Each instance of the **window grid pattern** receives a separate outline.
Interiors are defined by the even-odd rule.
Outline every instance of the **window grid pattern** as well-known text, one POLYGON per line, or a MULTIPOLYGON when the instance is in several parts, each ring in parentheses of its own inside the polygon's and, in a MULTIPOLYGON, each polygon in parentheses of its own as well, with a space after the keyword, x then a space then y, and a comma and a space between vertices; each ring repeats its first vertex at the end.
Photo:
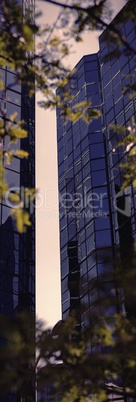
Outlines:
MULTIPOLYGON (((59 186, 60 195, 65 194, 66 199, 63 205, 61 196, 60 209, 60 237, 62 292, 62 310, 64 319, 68 316, 69 312, 77 302, 76 296, 78 296, 80 304, 86 305, 82 318, 83 325, 87 325, 88 311, 96 312, 100 311, 101 307, 98 302, 101 295, 96 288, 90 290, 89 285, 94 279, 99 279, 102 273, 110 269, 111 279, 106 285, 106 294, 113 295, 115 290, 114 274, 112 264, 103 262, 104 253, 109 256, 108 261, 115 255, 119 247, 125 247, 126 242, 132 244, 136 231, 135 197, 133 192, 129 189, 126 194, 119 194, 123 178, 119 163, 124 161, 126 157, 125 148, 113 150, 115 145, 119 139, 110 127, 110 123, 130 125, 130 119, 134 114, 135 103, 128 96, 122 93, 123 86, 129 84, 134 78, 134 61, 132 56, 122 54, 115 58, 109 57, 107 61, 103 61, 103 57, 112 50, 111 45, 104 42, 104 33, 100 38, 100 50, 98 54, 83 57, 76 67, 74 87, 75 102, 90 98, 93 106, 101 110, 101 117, 93 121, 87 126, 81 121, 74 123, 69 122, 65 125, 58 111, 57 118, 59 186), (131 198, 131 216, 126 219, 125 214, 122 220, 118 211, 127 196, 129 203, 131 198), (69 257, 69 241, 71 246, 73 241, 73 257, 69 257), (73 280, 70 284, 70 272, 73 259, 73 280), (72 286, 75 286, 75 300, 71 298, 72 286), (89 213, 98 211, 98 204, 103 216, 89 213), (74 283, 80 279, 80 288, 74 283), (129 235, 127 239, 125 232, 129 235)), ((122 28, 128 41, 134 48, 135 26, 130 22, 126 22, 122 28)), ((117 308, 124 309, 124 297, 119 291, 117 308)), ((114 314, 112 300, 108 312, 114 314)))
MULTIPOLYGON (((0 292, 0 311, 8 315, 12 315, 14 311, 26 308, 35 312, 35 218, 33 213, 31 217, 32 223, 30 230, 26 233, 21 235, 17 232, 15 222, 10 216, 11 204, 5 199, 0 205, 0 256, 1 266, 0 268, 2 273, 1 277, 0 292), (7 272, 4 277, 3 271, 7 272), (3 246, 4 238, 5 241, 3 246)), ((13 149, 23 148, 28 151, 30 156, 28 161, 20 161, 18 157, 14 157, 10 165, 6 165, 5 159, 3 161, 6 173, 6 179, 9 185, 10 191, 15 191, 21 186, 23 192, 24 186, 31 188, 35 186, 35 98, 28 98, 28 88, 23 88, 18 84, 16 73, 12 72, 7 68, 4 69, 0 68, 0 75, 5 87, 5 92, 0 91, 0 116, 6 109, 6 121, 10 120, 10 115, 17 111, 17 120, 24 119, 28 133, 28 138, 23 141, 13 145, 13 149)), ((23 6, 23 12, 26 13, 28 8, 32 10, 32 18, 34 18, 34 0, 22 0, 18 3, 23 6)), ((1 147, 6 146, 9 141, 5 138, 4 143, 0 143, 1 147)), ((26 205, 27 209, 30 210, 30 205, 26 205)))

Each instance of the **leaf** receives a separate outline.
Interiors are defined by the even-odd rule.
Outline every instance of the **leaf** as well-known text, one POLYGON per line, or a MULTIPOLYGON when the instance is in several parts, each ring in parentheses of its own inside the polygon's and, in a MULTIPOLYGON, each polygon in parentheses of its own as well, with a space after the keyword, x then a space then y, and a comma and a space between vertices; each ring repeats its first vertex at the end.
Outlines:
POLYGON ((17 141, 19 139, 26 138, 27 136, 27 131, 17 126, 10 128, 8 132, 9 138, 10 136, 10 141, 13 143, 17 141))
POLYGON ((136 179, 134 179, 132 183, 134 188, 136 188, 136 179))
POLYGON ((57 37, 52 38, 49 43, 49 45, 53 47, 57 47, 60 43, 60 38, 56 36, 57 37))
POLYGON ((14 155, 15 155, 22 159, 23 158, 28 158, 29 154, 27 151, 21 150, 15 150, 13 151, 14 155))
POLYGON ((17 229, 19 233, 22 233, 26 231, 26 226, 31 226, 30 216, 28 212, 24 210, 20 207, 21 208, 12 209, 12 216, 15 218, 16 222, 17 229))
POLYGON ((129 151, 129 156, 132 156, 136 154, 136 146, 132 146, 134 147, 129 151))

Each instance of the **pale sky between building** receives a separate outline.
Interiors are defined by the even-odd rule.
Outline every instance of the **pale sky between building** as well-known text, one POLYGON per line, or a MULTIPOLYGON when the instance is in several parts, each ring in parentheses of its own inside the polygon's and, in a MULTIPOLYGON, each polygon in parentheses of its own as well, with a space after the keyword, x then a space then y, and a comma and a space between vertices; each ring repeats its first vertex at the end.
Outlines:
MULTIPOLYGON (((48 326, 53 326, 61 317, 60 281, 60 268, 59 245, 59 224, 58 201, 57 163, 56 120, 56 115, 55 111, 45 111, 38 106, 36 108, 36 187, 39 191, 39 196, 37 200, 36 219, 36 250, 36 309, 38 317, 45 321, 48 326)), ((96 32, 89 32, 84 34, 84 41, 79 44, 75 44, 72 49, 72 53, 67 59, 67 65, 73 68, 84 55, 94 53, 98 51, 98 37, 100 33, 96 32)), ((36 0, 36 10, 42 11, 42 15, 39 20, 40 24, 48 23, 53 24, 59 11, 59 8, 44 1, 36 0)), ((114 10, 114 15, 122 8, 125 3, 123 0, 112 0, 111 3, 114 10)), ((37 94, 37 103, 41 98, 40 94, 37 94)))

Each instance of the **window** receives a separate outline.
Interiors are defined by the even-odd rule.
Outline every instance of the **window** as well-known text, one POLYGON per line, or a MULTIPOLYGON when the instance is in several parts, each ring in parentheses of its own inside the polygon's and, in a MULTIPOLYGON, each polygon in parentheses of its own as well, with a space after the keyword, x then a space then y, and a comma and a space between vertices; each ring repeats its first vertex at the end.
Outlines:
POLYGON ((118 114, 123 108, 123 103, 121 98, 116 104, 115 107, 115 114, 118 114))
POLYGON ((90 132, 94 132, 100 130, 101 130, 102 125, 101 122, 101 117, 100 117, 96 119, 92 119, 94 120, 89 124, 89 130, 90 132))
POLYGON ((117 73, 119 69, 119 63, 117 59, 111 67, 112 77, 114 77, 117 73))
POLYGON ((104 87, 108 84, 111 79, 111 70, 110 69, 108 70, 107 71, 103 77, 103 81, 104 87))
MULTIPOLYGON (((15 82, 16 82, 17 78, 18 77, 14 74, 10 72, 7 72, 7 86, 9 86, 9 85, 14 83, 15 82)), ((21 85, 20 85, 16 83, 15 86, 14 84, 12 88, 14 88, 12 89, 18 92, 21 92, 21 85)))
POLYGON ((99 92, 99 85, 96 83, 92 84, 90 84, 86 85, 86 90, 88 95, 92 94, 93 93, 99 92))
POLYGON ((14 114, 16 111, 17 113, 16 121, 19 121, 21 117, 21 108, 18 106, 12 103, 8 102, 6 104, 7 113, 6 116, 8 118, 10 118, 10 115, 14 114))
POLYGON ((120 82, 120 73, 116 75, 113 79, 113 90, 120 82))
POLYGON ((79 157, 81 152, 80 147, 80 145, 79 145, 75 148, 74 153, 74 160, 75 160, 79 157))
POLYGON ((86 72, 85 74, 85 78, 87 83, 96 82, 98 82, 99 77, 98 76, 98 71, 96 70, 94 71, 86 72))
POLYGON ((80 141, 80 132, 79 131, 74 135, 73 136, 73 146, 75 149, 77 145, 78 145, 80 141))
POLYGON ((134 22, 133 22, 130 20, 126 22, 125 27, 126 35, 129 34, 130 31, 135 28, 134 22))
POLYGON ((93 250, 95 246, 94 239, 94 234, 92 234, 92 235, 88 237, 86 241, 87 243, 87 254, 89 254, 91 250, 92 251, 93 250))
POLYGON ((73 146, 72 142, 72 138, 67 142, 66 147, 67 151, 67 155, 68 155, 72 152, 73 146))
POLYGON ((103 138, 103 136, 102 132, 98 132, 100 133, 89 133, 89 144, 96 144, 102 142, 103 138))
POLYGON ((106 114, 113 106, 113 97, 110 93, 110 97, 109 95, 105 101, 105 108, 106 114))
POLYGON ((101 169, 105 169, 105 158, 101 158, 101 159, 92 160, 91 163, 91 170, 94 171, 100 171, 101 169))
POLYGON ((96 239, 96 247, 101 247, 99 248, 111 246, 111 234, 110 230, 103 230, 105 231, 101 230, 103 231, 98 231, 95 233, 96 239))
POLYGON ((81 143, 82 152, 87 148, 88 144, 88 137, 89 136, 85 137, 83 141, 81 143))
POLYGON ((122 94, 121 89, 121 85, 120 84, 115 88, 114 93, 114 101, 115 103, 118 102, 119 98, 121 98, 122 94))
POLYGON ((95 230, 101 230, 110 228, 110 219, 108 217, 98 218, 100 217, 96 218, 95 219, 95 230))
POLYGON ((95 106, 100 105, 101 101, 100 103, 100 97, 99 93, 95 93, 97 94, 92 94, 90 98, 91 100, 91 107, 95 106))
POLYGON ((107 180, 106 175, 106 174, 105 170, 100 170, 102 171, 94 172, 93 172, 92 176, 92 180, 93 186, 96 186, 105 184, 107 180))
POLYGON ((67 275, 68 275, 69 270, 68 263, 68 259, 65 259, 61 265, 62 269, 61 271, 62 273, 62 278, 66 276, 67 275))
POLYGON ((87 72, 91 70, 96 70, 98 68, 98 64, 97 61, 91 61, 87 63, 85 61, 85 71, 87 72))
POLYGON ((112 121, 114 118, 114 109, 113 108, 109 111, 110 112, 106 114, 106 121, 108 125, 111 121, 112 123, 112 121))
POLYGON ((111 94, 112 90, 112 87, 111 82, 105 87, 104 91, 104 95, 106 99, 108 95, 111 94))
POLYGON ((98 143, 100 144, 90 145, 91 158, 93 159, 101 157, 105 155, 104 148, 104 147, 103 143, 98 143))
POLYGON ((6 93, 6 100, 9 102, 11 102, 17 105, 21 105, 21 95, 16 92, 15 92, 12 90, 7 90, 6 93))

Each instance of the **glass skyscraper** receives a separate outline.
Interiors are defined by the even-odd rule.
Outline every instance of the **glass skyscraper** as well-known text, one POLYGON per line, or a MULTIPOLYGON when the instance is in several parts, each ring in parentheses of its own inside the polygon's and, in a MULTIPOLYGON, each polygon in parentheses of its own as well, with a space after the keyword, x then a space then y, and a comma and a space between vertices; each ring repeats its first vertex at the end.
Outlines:
MULTIPOLYGON (((32 224, 25 233, 18 233, 15 222, 10 214, 12 205, 8 196, 0 203, 0 313, 13 318, 15 313, 26 310, 35 313, 35 222, 34 209, 30 211, 30 206, 29 202, 24 206, 31 214, 31 220, 32 224)), ((19 159, 16 155, 8 166, 5 160, 3 161, 5 169, 5 177, 11 193, 16 191, 20 191, 20 198, 23 202, 25 198, 24 188, 31 188, 35 187, 35 97, 28 97, 28 89, 27 85, 18 84, 17 73, 7 68, 0 68, 0 79, 2 79, 6 90, 0 92, 0 115, 2 119, 4 110, 6 122, 10 121, 10 116, 17 111, 16 121, 24 120, 25 124, 25 128, 28 132, 28 138, 21 140, 16 144, 11 145, 10 149, 23 149, 29 152, 29 159, 19 159)), ((28 9, 31 10, 31 17, 34 21, 35 5, 35 0, 22 0, 18 2, 22 7, 22 12, 24 16, 28 9)), ((17 396, 12 394, 2 398, 2 402, 15 402, 20 400, 17 396)), ((6 136, 0 143, 1 149, 8 144, 8 140, 6 136)))
MULTIPOLYGON (((62 295, 62 314, 64 319, 68 316, 70 311, 81 306, 86 306, 82 313, 82 324, 86 327, 88 320, 88 312, 99 312, 100 306, 98 302, 100 296, 97 288, 89 287, 94 279, 100 278, 102 274, 110 269, 110 282, 107 286, 107 296, 115 288, 113 266, 109 263, 118 252, 119 247, 121 253, 133 243, 136 234, 135 217, 135 206, 136 200, 133 189, 129 188, 123 192, 121 191, 122 173, 119 165, 126 157, 126 148, 115 148, 118 138, 110 124, 122 124, 128 127, 134 122, 136 104, 128 94, 123 95, 122 90, 123 86, 133 82, 135 73, 134 54, 125 52, 123 47, 120 54, 116 52, 112 58, 109 53, 113 50, 107 28, 99 37, 99 53, 84 56, 75 67, 73 77, 70 83, 74 97, 73 104, 87 99, 91 99, 91 107, 100 110, 101 116, 93 121, 88 125, 81 120, 74 123, 69 122, 65 124, 60 111, 57 112, 58 167, 60 208, 60 240, 62 295), (108 59, 104 57, 108 55, 108 59)), ((125 21, 120 28, 124 36, 134 50, 136 47, 136 29, 132 21, 125 21)), ((118 296, 120 308, 124 309, 124 299, 118 290, 118 296)), ((111 305, 112 313, 116 307, 111 305)))
MULTIPOLYGON (((10 215, 12 204, 8 197, 0 205, 0 234, 1 238, 0 245, 1 277, 4 278, 7 274, 7 280, 4 285, 2 278, 0 296, 2 300, 0 304, 0 309, 1 313, 7 313, 19 309, 27 308, 33 311, 35 310, 35 239, 34 216, 32 216, 32 226, 26 233, 20 234, 17 231, 15 222, 10 215)), ((5 176, 11 193, 20 189, 22 198, 24 195, 24 187, 31 188, 35 186, 35 100, 33 95, 32 99, 28 97, 28 90, 27 86, 21 86, 16 78, 16 73, 7 68, 4 69, 0 68, 0 73, 6 90, 3 98, 3 91, 1 91, 1 97, 0 101, 1 111, 1 117, 3 117, 3 110, 6 110, 5 120, 10 121, 10 116, 17 111, 17 116, 16 121, 25 120, 25 127, 28 132, 28 137, 12 145, 13 149, 17 149, 21 148, 29 152, 29 158, 21 160, 15 156, 8 166, 4 160, 5 176)), ((34 19, 34 2, 22 1, 23 12, 30 7, 34 19)), ((1 140, 1 148, 7 145, 8 141, 6 136, 3 143, 1 140)), ((29 209, 29 205, 25 206, 29 209)))

